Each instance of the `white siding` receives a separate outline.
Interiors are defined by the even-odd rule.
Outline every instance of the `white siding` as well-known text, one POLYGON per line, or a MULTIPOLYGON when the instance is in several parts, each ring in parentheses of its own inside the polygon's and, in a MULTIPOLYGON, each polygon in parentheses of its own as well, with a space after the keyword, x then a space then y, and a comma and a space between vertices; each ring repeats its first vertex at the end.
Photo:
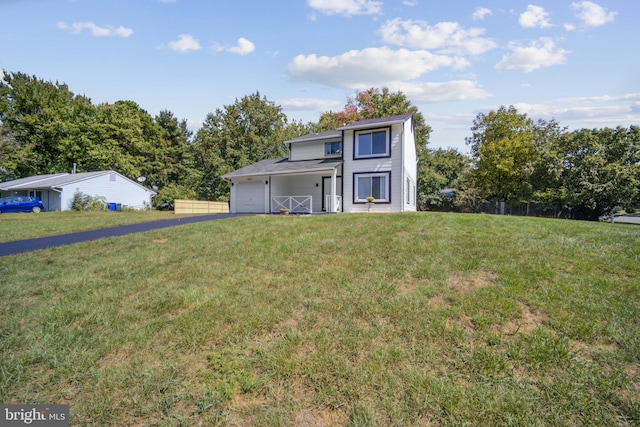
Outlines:
POLYGON ((406 187, 408 178, 410 187, 409 189, 403 188, 405 196, 403 198, 404 211, 417 211, 417 157, 415 137, 413 130, 413 125, 412 120, 404 124, 403 164, 405 188, 406 187), (410 194, 408 203, 406 195, 408 190, 410 194))
MULTIPOLYGON (((151 203, 151 192, 143 187, 119 174, 114 172, 109 172, 102 175, 96 176, 62 186, 62 193, 60 210, 69 210, 75 193, 78 191, 84 194, 94 197, 104 197, 108 203, 118 203, 125 207, 137 209, 143 209, 151 203)), ((50 205, 53 200, 49 199, 50 205)))
MULTIPOLYGON (((329 138, 320 140, 304 142, 298 142, 290 144, 290 154, 289 161, 310 160, 316 160, 325 158, 325 143, 334 142, 341 142, 340 138, 329 138)), ((339 154, 337 156, 328 157, 331 158, 340 158, 339 154)))
POLYGON ((354 173, 363 172, 390 172, 390 193, 391 203, 376 203, 372 210, 378 212, 401 212, 403 208, 403 169, 402 165, 403 151, 403 123, 391 126, 391 157, 358 160, 353 158, 354 142, 354 130, 345 130, 343 146, 345 160, 343 177, 344 189, 344 196, 343 200, 344 212, 367 212, 368 206, 364 203, 353 203, 354 197, 354 173))
POLYGON ((290 161, 321 159, 324 157, 324 142, 322 141, 319 142, 316 141, 312 142, 307 142, 297 143, 291 144, 290 161))

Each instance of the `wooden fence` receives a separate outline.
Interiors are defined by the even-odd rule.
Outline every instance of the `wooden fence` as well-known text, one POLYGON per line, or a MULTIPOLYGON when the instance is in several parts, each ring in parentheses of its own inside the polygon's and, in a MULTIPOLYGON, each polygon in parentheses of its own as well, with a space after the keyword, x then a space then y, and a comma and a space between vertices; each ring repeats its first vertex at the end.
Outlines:
POLYGON ((229 207, 227 202, 200 201, 192 200, 175 200, 174 214, 200 214, 223 213, 229 213, 229 207))

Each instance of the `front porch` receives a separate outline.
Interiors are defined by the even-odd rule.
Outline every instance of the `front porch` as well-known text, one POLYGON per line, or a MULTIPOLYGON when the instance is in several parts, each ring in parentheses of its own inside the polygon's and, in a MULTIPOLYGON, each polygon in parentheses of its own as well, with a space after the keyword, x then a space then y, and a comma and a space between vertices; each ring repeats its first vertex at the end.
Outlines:
POLYGON ((302 175, 275 175, 269 177, 269 213, 279 213, 281 209, 286 209, 291 213, 306 214, 324 212, 340 212, 342 208, 342 198, 341 177, 336 175, 308 174, 302 175))
POLYGON ((342 212, 342 161, 338 159, 326 159, 302 161, 291 161, 284 158, 264 160, 222 176, 230 181, 230 208, 232 213, 279 213, 281 209, 288 209, 290 213, 342 212))

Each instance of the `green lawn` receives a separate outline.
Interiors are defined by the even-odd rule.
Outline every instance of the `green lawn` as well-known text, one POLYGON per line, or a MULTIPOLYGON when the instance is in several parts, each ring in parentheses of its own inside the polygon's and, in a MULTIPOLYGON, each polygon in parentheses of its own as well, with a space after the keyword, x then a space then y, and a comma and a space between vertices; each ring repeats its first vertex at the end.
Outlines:
POLYGON ((184 226, 0 258, 0 403, 69 403, 73 425, 119 426, 126 425, 288 425, 581 426, 640 425, 640 226, 481 215, 418 213, 414 214, 351 214, 297 217, 244 217, 184 226))
POLYGON ((129 224, 175 218, 174 212, 155 211, 135 211, 113 212, 109 211, 95 212, 78 212, 74 211, 31 213, 13 213, 0 215, 0 242, 63 234, 78 231, 83 231, 129 224))

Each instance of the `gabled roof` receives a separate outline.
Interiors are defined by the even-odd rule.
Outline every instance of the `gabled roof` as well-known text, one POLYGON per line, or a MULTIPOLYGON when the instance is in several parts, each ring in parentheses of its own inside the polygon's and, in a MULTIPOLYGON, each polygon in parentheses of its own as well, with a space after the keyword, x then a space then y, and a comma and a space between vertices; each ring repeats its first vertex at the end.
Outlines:
POLYGON ((330 131, 316 133, 313 133, 305 135, 286 141, 284 143, 292 143, 307 142, 323 140, 340 139, 342 136, 342 132, 338 130, 334 130, 330 131))
POLYGON ((404 123, 412 117, 412 114, 404 114, 395 116, 363 120, 347 125, 345 125, 335 130, 304 135, 284 142, 287 144, 325 140, 338 139, 342 137, 342 130, 357 129, 380 126, 385 126, 400 123, 404 123))
POLYGON ((412 118, 412 114, 404 114, 395 116, 362 120, 357 122, 340 127, 338 130, 352 130, 372 127, 381 126, 385 126, 399 123, 403 123, 412 118))
POLYGON ((221 176, 224 178, 234 178, 252 176, 259 176, 283 174, 290 174, 326 171, 334 169, 343 163, 341 160, 331 159, 316 160, 290 161, 286 158, 279 159, 266 159, 221 176))
POLYGON ((70 184, 84 180, 108 174, 114 173, 127 180, 141 187, 150 192, 155 193, 132 180, 114 171, 109 170, 107 171, 102 171, 79 173, 72 174, 67 173, 40 175, 14 180, 0 183, 0 189, 7 191, 9 190, 48 189, 58 188, 70 184))

